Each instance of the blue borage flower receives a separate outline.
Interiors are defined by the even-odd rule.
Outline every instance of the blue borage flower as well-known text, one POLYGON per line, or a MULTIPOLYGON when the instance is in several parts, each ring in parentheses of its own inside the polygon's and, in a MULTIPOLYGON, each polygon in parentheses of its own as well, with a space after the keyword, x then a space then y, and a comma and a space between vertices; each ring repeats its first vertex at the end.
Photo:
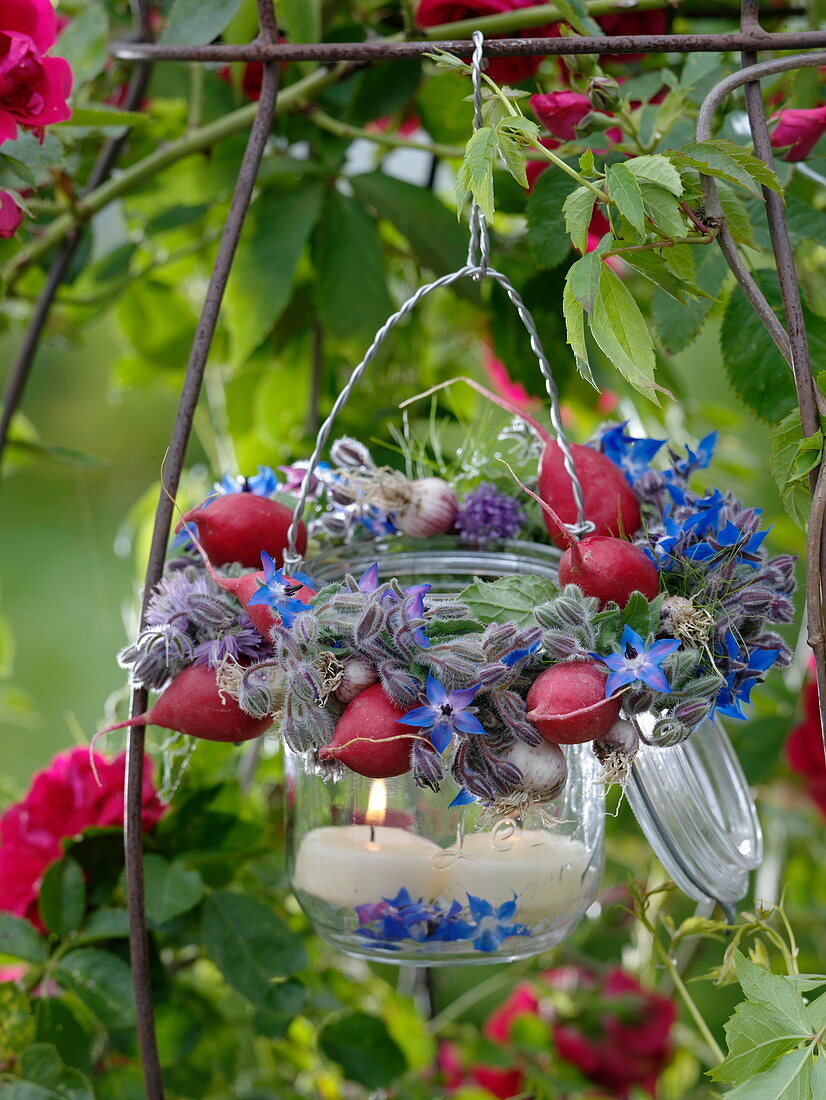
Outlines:
POLYGON ((268 466, 259 465, 257 475, 247 478, 241 475, 233 476, 227 475, 214 485, 215 491, 213 495, 223 495, 244 492, 249 492, 266 497, 274 495, 281 487, 274 470, 268 466))
POLYGON ((529 646, 515 649, 510 652, 505 654, 501 659, 501 663, 510 668, 514 666, 520 661, 525 659, 537 652, 540 648, 541 644, 541 639, 539 639, 529 646))
POLYGON ((725 683, 718 693, 712 709, 729 717, 745 720, 748 716, 743 713, 742 706, 751 702, 750 695, 752 690, 777 660, 781 650, 756 647, 749 650, 747 646, 741 647, 737 640, 731 632, 726 632, 723 638, 726 653, 716 655, 731 671, 725 678, 725 683))
POLYGON ((655 642, 647 648, 644 640, 626 623, 621 641, 622 652, 604 656, 594 653, 590 654, 608 666, 612 671, 606 682, 606 697, 610 696, 623 687, 634 682, 641 682, 659 692, 669 693, 672 689, 660 666, 663 660, 680 648, 681 642, 676 639, 663 639, 655 642))
POLYGON ((635 438, 629 435, 626 430, 628 424, 627 420, 617 426, 604 430, 599 439, 599 444, 602 450, 623 472, 631 485, 639 478, 650 470, 651 459, 657 454, 666 441, 646 438, 635 438))
POLYGON ((248 605, 266 605, 278 612, 285 628, 291 627, 297 615, 308 610, 308 605, 295 598, 294 594, 303 585, 313 588, 315 583, 303 573, 296 573, 287 578, 281 569, 277 568, 273 559, 266 551, 262 551, 261 556, 264 577, 257 592, 249 599, 248 605))
POLYGON ((364 904, 354 907, 359 923, 357 934, 383 944, 390 950, 398 950, 396 946, 400 941, 427 942, 449 942, 470 941, 477 951, 494 952, 509 936, 530 936, 532 932, 524 925, 513 921, 517 905, 517 897, 496 907, 486 900, 467 894, 468 921, 464 906, 455 898, 448 907, 439 902, 424 903, 422 898, 414 901, 406 888, 402 888, 394 898, 382 898, 380 902, 364 904))
POLYGON ((428 704, 413 709, 399 719, 400 723, 430 730, 431 743, 440 754, 444 753, 455 733, 486 735, 486 731, 477 718, 466 710, 472 702, 481 686, 477 684, 465 689, 460 689, 450 692, 429 672, 425 688, 428 704))

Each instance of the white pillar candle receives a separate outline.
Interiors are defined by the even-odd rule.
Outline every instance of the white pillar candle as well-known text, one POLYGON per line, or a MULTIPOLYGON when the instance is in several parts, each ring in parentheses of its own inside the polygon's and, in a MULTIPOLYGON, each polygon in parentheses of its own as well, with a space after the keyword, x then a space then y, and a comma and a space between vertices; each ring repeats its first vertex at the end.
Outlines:
POLYGON ((516 829, 510 836, 500 831, 475 833, 464 836, 461 842, 446 850, 439 860, 442 878, 441 896, 446 903, 455 899, 466 905, 466 895, 471 894, 489 902, 496 907, 517 897, 516 920, 530 924, 578 907, 583 892, 582 877, 589 860, 588 852, 580 841, 548 831, 516 829))
POLYGON ((363 903, 377 903, 383 898, 392 898, 405 887, 413 900, 432 901, 439 894, 440 878, 433 858, 442 851, 435 843, 405 830, 388 826, 351 825, 338 827, 332 826, 313 829, 304 836, 298 850, 292 881, 293 887, 333 904, 351 909, 363 903))

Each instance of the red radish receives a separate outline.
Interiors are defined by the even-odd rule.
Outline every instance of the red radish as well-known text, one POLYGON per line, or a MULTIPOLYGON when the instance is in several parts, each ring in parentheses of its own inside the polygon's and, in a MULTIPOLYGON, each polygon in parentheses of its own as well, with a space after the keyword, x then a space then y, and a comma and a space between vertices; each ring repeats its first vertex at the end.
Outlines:
POLYGON ((575 584, 588 596, 595 596, 603 606, 613 600, 623 608, 637 590, 650 601, 659 594, 659 574, 655 565, 640 548, 622 539, 609 536, 589 536, 578 543, 573 541, 562 557, 559 567, 559 579, 562 584, 575 584))
POLYGON ((265 732, 272 723, 272 716, 254 718, 242 711, 236 700, 224 693, 219 693, 214 670, 198 665, 191 665, 182 670, 145 713, 101 730, 99 735, 118 729, 141 725, 155 725, 205 740, 240 743, 256 737, 265 732))
MULTIPOLYGON (((214 567, 236 562, 253 569, 258 566, 262 550, 268 552, 279 568, 283 563, 284 551, 287 546, 287 532, 293 520, 293 513, 289 507, 252 492, 239 492, 219 496, 185 513, 175 529, 178 533, 186 523, 196 523, 198 536, 214 567)), ((297 551, 303 554, 307 539, 305 526, 300 522, 297 541, 297 551)))
MULTIPOLYGON (((578 479, 582 488, 585 517, 595 525, 592 535, 623 535, 630 537, 639 529, 641 520, 638 501, 624 475, 608 457, 586 445, 571 444, 570 448, 578 479)), ((562 450, 555 441, 547 439, 539 468, 538 491, 542 499, 554 508, 563 522, 572 524, 579 520, 571 480, 564 466, 562 450)), ((558 533, 545 515, 545 522, 552 540, 558 544, 558 533)))
MULTIPOLYGON (((641 521, 638 502, 624 475, 608 457, 591 447, 572 443, 570 448, 576 473, 582 489, 584 516, 594 524, 594 535, 631 535, 639 529, 641 521)), ((563 452, 543 425, 523 409, 487 389, 471 378, 461 376, 438 384, 402 403, 402 408, 458 381, 463 381, 489 400, 530 425, 543 441, 544 447, 539 470, 539 496, 556 510, 566 523, 575 523, 579 519, 570 476, 565 469, 563 452)), ((557 531, 545 518, 552 541, 557 541, 557 531)))
POLYGON ((624 608, 635 591, 639 591, 650 601, 659 594, 659 574, 656 567, 640 548, 622 539, 611 536, 591 535, 578 541, 565 526, 556 511, 537 494, 528 489, 516 476, 508 463, 501 460, 505 464, 521 488, 541 505, 546 525, 557 541, 567 547, 559 563, 559 579, 562 584, 575 583, 586 596, 596 597, 602 606, 612 601, 624 608))
MULTIPOLYGON (((264 638, 269 639, 271 631, 274 625, 281 622, 281 618, 268 604, 249 604, 250 599, 265 585, 265 573, 263 569, 234 578, 225 577, 218 573, 200 539, 200 529, 197 535, 191 528, 188 535, 202 558, 207 573, 218 586, 236 597, 247 613, 254 626, 264 638)), ((282 574, 282 578, 286 585, 293 589, 289 594, 291 598, 297 599, 306 604, 315 594, 314 590, 297 580, 282 574)))
POLYGON ((606 676, 595 663, 587 661, 574 661, 557 664, 544 671, 532 685, 527 694, 528 719, 548 741, 558 744, 576 744, 594 740, 607 733, 620 714, 621 696, 605 697, 606 676))
POLYGON ((405 774, 411 767, 410 757, 413 742, 421 738, 421 734, 412 733, 409 727, 398 724, 400 719, 409 711, 409 707, 397 707, 387 696, 380 684, 375 684, 360 692, 346 707, 337 724, 332 741, 318 751, 321 760, 338 760, 355 773, 372 778, 386 778, 405 774))

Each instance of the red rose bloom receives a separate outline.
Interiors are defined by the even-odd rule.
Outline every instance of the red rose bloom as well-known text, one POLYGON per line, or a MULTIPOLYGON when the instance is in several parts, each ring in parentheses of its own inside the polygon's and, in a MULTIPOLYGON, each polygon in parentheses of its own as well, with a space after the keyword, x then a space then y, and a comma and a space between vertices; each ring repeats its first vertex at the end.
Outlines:
POLYGON ((817 682, 811 677, 804 688, 804 720, 792 729, 786 743, 785 750, 789 766, 803 778, 806 793, 826 817, 826 763, 820 724, 817 682))
MULTIPOLYGON (((0 817, 0 909, 24 917, 38 925, 38 893, 43 875, 49 866, 62 856, 62 839, 76 836, 89 827, 119 825, 123 816, 123 790, 126 756, 122 754, 110 761, 98 754, 93 755, 100 783, 93 774, 89 751, 85 748, 76 748, 56 756, 49 767, 36 775, 29 791, 22 801, 11 806, 0 817)), ((143 793, 143 828, 150 829, 165 811, 157 798, 151 779, 151 761, 147 758, 144 764, 143 793)))
MULTIPOLYGON (((606 36, 643 35, 659 35, 666 32, 668 23, 668 14, 663 8, 654 10, 621 12, 599 16, 596 20, 606 36)), ((626 53, 613 55, 601 55, 599 59, 600 64, 615 63, 621 64, 639 60, 646 55, 635 53, 626 53)))
POLYGON ((3 0, 0 16, 0 142, 17 137, 18 127, 38 131, 42 126, 71 118, 71 110, 66 102, 72 86, 72 74, 69 64, 64 59, 45 57, 45 53, 54 43, 57 33, 57 19, 49 0, 3 0))
POLYGON ((598 1031, 575 1020, 553 1025, 553 1038, 559 1056, 577 1067, 584 1075, 618 1099, 626 1097, 632 1086, 640 1087, 653 1094, 657 1080, 671 1055, 669 1032, 676 1018, 676 1006, 667 998, 645 989, 630 975, 618 968, 611 971, 603 981, 583 970, 566 968, 547 972, 542 976, 553 985, 563 985, 570 993, 580 989, 598 993, 602 1006, 598 1031))
POLYGON ((10 193, 6 191, 0 191, 0 238, 10 238, 15 234, 22 220, 22 212, 10 193))
MULTIPOLYGON (((421 0, 416 15, 416 23, 423 28, 462 20, 507 12, 533 6, 536 0, 421 0)), ((492 79, 500 83, 518 83, 533 76, 542 61, 542 56, 529 56, 506 58, 492 58, 488 60, 488 73, 492 79)), ((558 35, 558 24, 551 24, 513 32, 507 37, 542 37, 558 35)))
POLYGON ((817 108, 805 109, 786 109, 779 112, 773 119, 777 123, 771 137, 771 143, 774 148, 786 150, 782 159, 791 162, 801 161, 807 158, 820 138, 826 131, 826 104, 817 108))

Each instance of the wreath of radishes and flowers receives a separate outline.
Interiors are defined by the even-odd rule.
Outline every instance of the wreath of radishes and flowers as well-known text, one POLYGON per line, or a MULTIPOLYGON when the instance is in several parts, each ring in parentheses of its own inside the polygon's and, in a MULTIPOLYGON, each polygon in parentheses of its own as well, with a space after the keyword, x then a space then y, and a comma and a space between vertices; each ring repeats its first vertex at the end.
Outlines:
POLYGON ((411 773, 418 786, 439 791, 448 773, 457 790, 452 806, 478 800, 496 813, 514 814, 557 797, 567 782, 563 745, 591 741, 609 779, 623 776, 638 747, 640 729, 634 718, 649 713, 645 737, 658 746, 676 745, 715 713, 742 719, 753 689, 774 665, 787 665, 791 651, 769 625, 791 622, 795 560, 787 554, 768 559, 758 511, 719 489, 694 490, 689 481, 712 462, 715 432, 682 455, 658 439, 634 438, 625 423, 603 425, 589 445, 571 445, 593 532, 577 541, 566 528, 577 516, 559 445, 517 422, 497 436, 513 463, 528 468, 541 452, 535 509, 496 459, 464 458, 464 476, 414 478, 374 463, 367 447, 352 438, 338 439, 311 475, 309 537, 314 543, 377 541, 377 549, 401 535, 427 537, 450 533, 471 547, 491 548, 518 537, 539 541, 539 530, 563 549, 558 582, 525 575, 472 583, 454 597, 435 597, 428 582, 405 588, 374 566, 320 589, 307 574, 287 575, 281 568, 292 509, 287 502, 300 494, 309 464, 282 467, 283 480, 264 467, 254 479, 225 479, 206 503, 184 516, 179 541, 194 552, 172 558, 150 604, 148 627, 119 656, 134 682, 163 693, 141 720, 207 739, 239 742, 261 734, 274 720, 291 750, 310 754, 323 775, 346 769, 374 778, 411 773))

